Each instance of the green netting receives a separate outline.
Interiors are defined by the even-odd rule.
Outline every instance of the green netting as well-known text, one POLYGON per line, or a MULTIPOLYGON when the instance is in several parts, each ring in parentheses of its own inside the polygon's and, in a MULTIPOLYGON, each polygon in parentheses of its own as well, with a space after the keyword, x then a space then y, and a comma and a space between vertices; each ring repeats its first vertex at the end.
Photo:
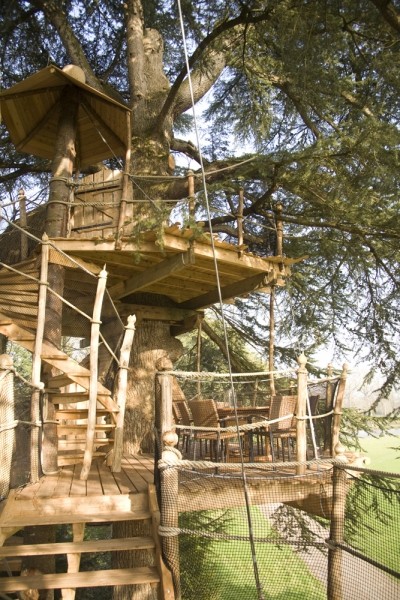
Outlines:
POLYGON ((351 471, 322 461, 303 464, 304 475, 295 474, 300 464, 246 465, 245 470, 250 506, 249 510, 256 561, 262 592, 257 590, 250 539, 249 523, 245 502, 242 473, 239 465, 203 463, 183 461, 174 465, 161 462, 162 525, 160 531, 165 541, 166 559, 180 582, 182 600, 218 600, 301 599, 358 600, 362 598, 398 599, 400 592, 399 538, 400 518, 400 475, 383 474, 361 469, 351 471), (338 467, 344 475, 345 485, 334 492, 333 483, 338 467), (344 526, 342 540, 337 529, 337 508, 343 505, 344 512, 339 518, 339 530, 344 526), (332 513, 333 493, 341 494, 332 513), (330 520, 336 510, 336 521, 330 520), (177 485, 177 494, 170 493, 177 485))

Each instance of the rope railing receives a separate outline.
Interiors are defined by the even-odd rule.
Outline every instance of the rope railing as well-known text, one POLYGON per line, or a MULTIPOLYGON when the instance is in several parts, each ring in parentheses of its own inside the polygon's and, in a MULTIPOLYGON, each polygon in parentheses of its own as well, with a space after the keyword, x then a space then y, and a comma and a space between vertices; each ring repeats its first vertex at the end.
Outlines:
POLYGON ((298 371, 294 369, 282 369, 284 370, 270 371, 249 372, 243 373, 222 373, 218 372, 196 371, 185 371, 173 370, 161 371, 163 373, 184 379, 196 379, 200 377, 204 378, 204 380, 213 379, 230 379, 230 377, 236 378, 247 377, 259 377, 271 375, 282 375, 282 377, 290 374, 294 374, 298 371))

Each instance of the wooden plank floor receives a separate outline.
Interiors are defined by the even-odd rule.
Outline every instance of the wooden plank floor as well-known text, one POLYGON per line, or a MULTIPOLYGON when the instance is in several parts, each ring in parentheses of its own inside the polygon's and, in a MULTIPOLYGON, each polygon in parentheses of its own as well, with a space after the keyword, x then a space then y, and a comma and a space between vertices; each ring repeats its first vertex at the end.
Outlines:
POLYGON ((136 456, 123 456, 121 473, 112 473, 110 468, 100 461, 93 461, 87 482, 79 479, 81 469, 81 465, 63 466, 57 474, 43 476, 36 484, 29 484, 16 491, 16 498, 20 500, 44 499, 74 497, 106 496, 110 495, 131 494, 146 492, 148 483, 152 483, 154 479, 154 459, 152 455, 144 455, 136 456))

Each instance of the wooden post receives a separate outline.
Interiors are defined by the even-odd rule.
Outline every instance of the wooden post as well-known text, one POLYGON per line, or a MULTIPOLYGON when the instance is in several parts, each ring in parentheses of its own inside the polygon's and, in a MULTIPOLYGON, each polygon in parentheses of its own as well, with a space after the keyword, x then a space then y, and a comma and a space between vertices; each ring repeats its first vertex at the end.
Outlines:
MULTIPOLYGON (((19 208, 20 214, 20 227, 25 230, 27 227, 26 202, 26 198, 25 193, 23 188, 21 188, 18 193, 19 208)), ((26 235, 21 231, 21 246, 20 257, 22 261, 26 259, 28 255, 28 239, 26 235)))
POLYGON ((127 111, 126 118, 126 124, 129 134, 129 142, 126 150, 124 168, 124 172, 122 176, 122 185, 120 209, 116 235, 115 248, 117 250, 121 248, 121 243, 120 238, 122 234, 125 220, 127 201, 129 189, 129 178, 131 155, 131 122, 130 113, 127 111))
POLYGON ((121 472, 121 463, 123 451, 123 434, 125 411, 129 361, 135 331, 136 315, 129 316, 120 352, 120 358, 115 391, 115 399, 119 409, 116 419, 116 426, 114 434, 114 445, 112 467, 113 472, 121 472))
POLYGON ((269 381, 270 391, 271 396, 276 395, 275 381, 273 372, 274 370, 274 357, 275 335, 275 312, 274 308, 275 300, 275 286, 272 285, 270 294, 269 315, 269 365, 270 377, 269 381))
POLYGON ((1 498, 6 498, 9 492, 15 434, 15 429, 11 426, 15 418, 14 395, 14 382, 13 359, 11 355, 7 354, 0 354, 0 424, 11 427, 0 432, 0 463, 3 476, 0 480, 0 494, 1 498))
MULTIPOLYGON (((160 440, 162 440, 165 433, 171 430, 173 427, 172 398, 172 377, 169 373, 163 372, 159 372, 157 375, 158 383, 160 391, 158 411, 158 419, 157 428, 158 426, 160 440)), ((165 370, 170 369, 169 365, 171 361, 166 361, 163 366, 165 370)))
POLYGON ((276 256, 282 256, 283 252, 283 227, 282 216, 283 206, 280 202, 275 206, 276 220, 276 232, 277 236, 276 245, 276 256))
MULTIPOLYGON (((161 523, 162 527, 178 528, 179 524, 178 501, 179 488, 178 469, 172 466, 163 469, 161 472, 161 523)), ((173 536, 162 537, 162 549, 165 562, 172 575, 176 600, 181 600, 180 577, 179 548, 179 539, 177 534, 173 536)), ((176 451, 174 447, 177 443, 179 437, 172 431, 166 431, 163 437, 164 448, 162 454, 162 459, 170 465, 178 464, 180 458, 180 453, 176 451)), ((168 391, 168 383, 164 391, 168 391)))
MULTIPOLYGON (((323 429, 324 433, 324 455, 331 455, 332 439, 332 414, 324 419, 324 425, 323 429)), ((325 408, 326 412, 330 412, 333 408, 333 382, 328 381, 326 391, 326 404, 325 408)), ((330 362, 327 367, 327 376, 328 378, 332 377, 333 373, 333 366, 330 362)))
MULTIPOLYGON (((77 573, 79 572, 81 557, 81 553, 68 553, 67 556, 67 562, 68 566, 67 571, 69 573, 77 573)), ((72 526, 73 538, 73 542, 82 542, 84 538, 85 527, 85 523, 73 523, 72 526)), ((61 596, 63 600, 74 600, 76 593, 76 588, 65 588, 61 590, 61 596)))
POLYGON ((189 221, 194 220, 195 216, 195 193, 194 178, 194 174, 192 170, 188 170, 188 187, 189 209, 189 221))
POLYGON ((243 255, 243 219, 244 197, 244 188, 241 186, 239 189, 239 199, 237 219, 238 233, 238 238, 239 256, 243 255))
POLYGON ((346 385, 348 366, 346 363, 343 366, 341 375, 338 387, 334 409, 333 419, 332 426, 332 440, 331 453, 332 457, 335 457, 337 453, 337 447, 340 446, 339 436, 340 434, 340 426, 343 406, 344 394, 346 385))
POLYGON ((101 322, 100 320, 103 300, 106 285, 107 273, 104 267, 98 277, 98 283, 94 305, 91 329, 90 354, 90 375, 89 388, 88 411, 88 419, 86 437, 86 445, 84 455, 82 470, 80 476, 80 480, 86 480, 89 474, 92 461, 95 434, 96 418, 97 393, 98 377, 98 356, 99 334, 101 322))
MULTIPOLYGON (((40 387, 44 387, 41 381, 41 358, 45 324, 46 318, 46 312, 48 277, 49 249, 49 242, 47 234, 45 232, 42 237, 41 254, 40 279, 38 297, 38 311, 35 341, 32 359, 32 365, 31 380, 34 387, 33 390, 31 404, 31 419, 33 423, 39 423, 40 417, 40 387)), ((31 482, 37 482, 40 476, 39 461, 39 452, 40 430, 38 426, 33 426, 31 433, 31 482)), ((49 471, 54 469, 52 467, 49 471)), ((46 465, 44 467, 46 471, 46 465)))
MULTIPOLYGON (((347 487, 346 482, 346 473, 344 469, 334 466, 333 475, 333 484, 332 509, 330 531, 330 542, 334 543, 343 543, 344 539, 344 534, 345 512, 347 487)), ((333 546, 328 549, 328 571, 327 594, 328 600, 343 600, 343 580, 342 549, 333 546)))
MULTIPOLYGON (((202 332, 202 321, 200 317, 197 324, 198 325, 197 338, 197 344, 196 369, 199 374, 201 370, 201 362, 202 344, 202 340, 201 336, 202 332)), ((201 393, 201 384, 200 377, 199 375, 197 382, 197 395, 200 399, 201 393)))
MULTIPOLYGON (((68 206, 70 202, 70 191, 76 155, 76 145, 77 119, 80 99, 79 90, 74 86, 66 86, 63 90, 60 100, 60 107, 56 139, 52 164, 52 173, 49 186, 49 199, 46 209, 46 216, 44 229, 50 239, 67 236, 68 206)), ((64 284, 65 274, 63 265, 49 262, 47 279, 49 288, 58 294, 47 293, 44 340, 57 349, 61 348, 63 306, 64 284)), ((49 421, 55 421, 55 408, 51 401, 48 405, 48 417, 49 423, 44 428, 42 450, 42 469, 47 473, 55 472, 58 468, 57 445, 57 425, 49 421)), ((42 366, 42 377, 45 384, 55 375, 55 369, 44 362, 42 366)))
MULTIPOLYGON (((307 455, 307 425, 305 417, 307 412, 307 396, 308 392, 307 387, 307 371, 306 367, 307 359, 303 353, 297 359, 299 366, 297 373, 297 381, 298 388, 296 410, 296 431, 297 451, 296 460, 302 463, 306 461, 307 455)), ((300 475, 305 473, 306 469, 306 465, 299 465, 295 471, 300 475)))

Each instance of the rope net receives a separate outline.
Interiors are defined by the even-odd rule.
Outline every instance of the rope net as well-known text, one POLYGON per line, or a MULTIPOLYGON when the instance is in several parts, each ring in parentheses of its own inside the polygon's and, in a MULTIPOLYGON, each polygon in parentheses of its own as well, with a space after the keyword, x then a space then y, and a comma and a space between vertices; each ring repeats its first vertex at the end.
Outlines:
MULTIPOLYGON (((305 475, 295 475, 299 463, 245 465, 251 505, 250 510, 260 578, 265 598, 357 600, 362 589, 362 598, 398 599, 400 591, 398 553, 398 535, 400 520, 400 475, 380 473, 358 469, 357 473, 322 461, 314 461, 302 465, 305 469, 305 475), (342 539, 331 531, 332 495, 340 492, 339 501, 344 507, 344 533, 342 539), (345 475, 345 485, 339 490, 333 491, 333 475, 338 467, 345 475)), ((182 596, 183 600, 255 600, 259 597, 254 580, 242 481, 238 465, 203 463, 183 461, 173 465, 161 461, 162 522, 160 533, 168 551, 169 565, 176 569, 179 564, 182 596)))

